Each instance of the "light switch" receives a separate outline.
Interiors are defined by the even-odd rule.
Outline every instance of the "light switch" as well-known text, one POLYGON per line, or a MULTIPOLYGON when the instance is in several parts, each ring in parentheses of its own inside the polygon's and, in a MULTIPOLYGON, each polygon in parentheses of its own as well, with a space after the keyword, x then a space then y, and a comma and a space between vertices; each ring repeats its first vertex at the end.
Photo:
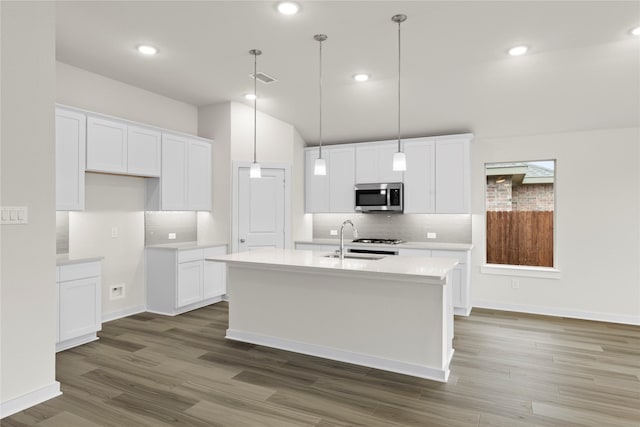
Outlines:
POLYGON ((5 206, 1 208, 2 213, 1 216, 3 226, 4 225, 17 224, 28 224, 28 211, 26 206, 18 207, 13 207, 5 206))

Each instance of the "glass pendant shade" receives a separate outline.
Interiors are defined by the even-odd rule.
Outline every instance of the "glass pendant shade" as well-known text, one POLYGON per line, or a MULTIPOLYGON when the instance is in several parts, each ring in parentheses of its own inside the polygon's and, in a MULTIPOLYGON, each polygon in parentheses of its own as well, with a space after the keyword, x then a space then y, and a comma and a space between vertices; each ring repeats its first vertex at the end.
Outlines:
POLYGON ((326 163, 325 159, 321 158, 317 158, 314 163, 314 175, 320 175, 322 176, 327 174, 326 167, 326 163))
POLYGON ((407 167, 406 166, 406 157, 404 152, 396 152, 393 156, 393 163, 392 167, 393 171, 406 171, 407 167))
POLYGON ((250 175, 249 173, 250 178, 261 178, 261 168, 259 163, 255 162, 251 164, 250 171, 250 175))

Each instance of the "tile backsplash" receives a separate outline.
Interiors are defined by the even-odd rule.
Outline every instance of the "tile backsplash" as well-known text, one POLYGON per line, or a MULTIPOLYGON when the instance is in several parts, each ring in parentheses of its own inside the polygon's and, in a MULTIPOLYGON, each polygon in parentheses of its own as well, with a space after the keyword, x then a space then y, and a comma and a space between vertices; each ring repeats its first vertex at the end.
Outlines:
POLYGON ((157 212, 147 211, 145 214, 145 245, 150 245, 196 241, 197 239, 197 212, 157 212), (169 233, 175 233, 176 239, 168 239, 169 233))
MULTIPOLYGON (((359 237, 368 238, 391 238, 414 242, 423 242, 472 243, 471 215, 465 214, 416 214, 355 213, 351 214, 313 214, 313 239, 337 238, 339 236, 331 236, 330 230, 339 230, 343 221, 347 219, 352 220, 359 232, 359 237), (426 239, 426 233, 436 233, 436 239, 426 239)), ((345 231, 345 238, 352 239, 351 226, 346 226, 345 231)))
POLYGON ((56 254, 69 254, 69 211, 56 211, 56 254))

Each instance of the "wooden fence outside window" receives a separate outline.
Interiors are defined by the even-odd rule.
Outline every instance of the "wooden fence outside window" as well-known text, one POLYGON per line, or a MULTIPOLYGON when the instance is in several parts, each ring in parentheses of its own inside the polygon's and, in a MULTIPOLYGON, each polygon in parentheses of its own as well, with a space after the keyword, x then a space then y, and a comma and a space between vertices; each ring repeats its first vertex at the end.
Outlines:
POLYGON ((531 266, 553 267, 553 211, 487 211, 487 263, 492 264, 524 265, 531 266))

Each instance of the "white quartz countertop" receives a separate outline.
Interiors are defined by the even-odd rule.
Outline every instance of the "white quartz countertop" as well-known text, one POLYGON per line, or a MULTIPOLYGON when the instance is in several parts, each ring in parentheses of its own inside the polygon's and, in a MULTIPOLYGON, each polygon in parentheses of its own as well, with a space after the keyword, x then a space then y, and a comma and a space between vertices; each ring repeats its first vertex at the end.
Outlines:
MULTIPOLYGON (((467 251, 472 249, 473 245, 470 243, 457 243, 435 242, 406 242, 398 244, 382 244, 360 243, 355 243, 350 240, 345 239, 345 246, 356 247, 361 246, 369 248, 370 247, 382 248, 386 249, 391 248, 416 249, 435 250, 448 250, 467 251)), ((314 239, 312 240, 307 240, 297 241, 294 243, 325 245, 339 245, 339 239, 314 239)))
POLYGON ((75 264, 79 264, 93 262, 101 261, 104 257, 70 257, 69 254, 58 254, 57 256, 56 265, 58 266, 75 264))
POLYGON ((305 269, 312 269, 326 271, 327 273, 336 272, 384 274, 413 280, 420 279, 435 279, 442 280, 450 270, 458 264, 458 260, 453 258, 439 258, 386 256, 381 259, 374 260, 345 258, 341 259, 324 257, 329 253, 301 250, 279 249, 263 249, 205 258, 212 261, 224 261, 231 265, 259 266, 268 268, 272 267, 280 269, 285 268, 291 268, 296 270, 305 269))
POLYGON ((146 246, 146 248, 162 249, 175 250, 181 250, 202 249, 212 247, 227 246, 227 242, 204 242, 193 241, 189 242, 174 243, 153 245, 146 246))

